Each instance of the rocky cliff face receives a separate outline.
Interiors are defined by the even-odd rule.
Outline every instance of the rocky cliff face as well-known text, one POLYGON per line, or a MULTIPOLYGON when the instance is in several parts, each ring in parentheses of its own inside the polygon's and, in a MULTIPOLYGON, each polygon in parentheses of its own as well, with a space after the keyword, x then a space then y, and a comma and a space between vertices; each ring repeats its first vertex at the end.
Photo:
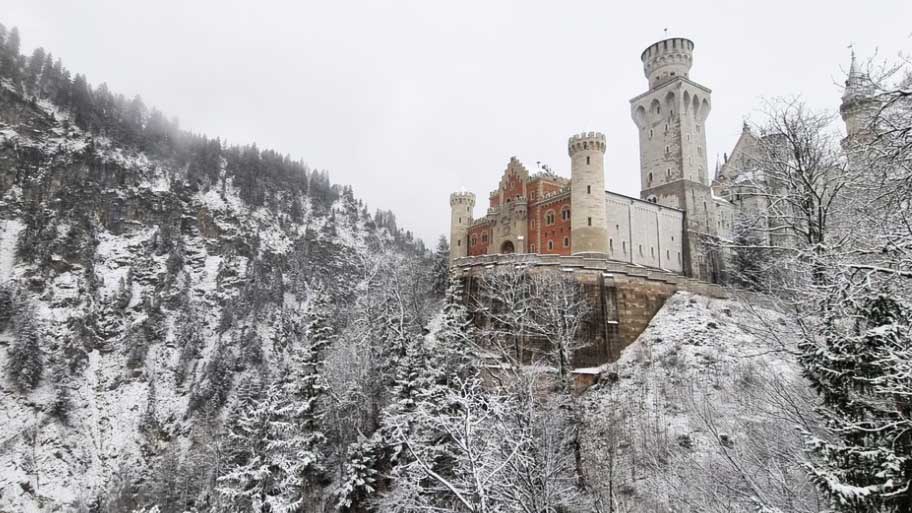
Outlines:
MULTIPOLYGON (((223 418, 237 384, 246 376, 269 375, 271 363, 284 357, 288 328, 317 296, 337 303, 351 299, 363 277, 364 256, 382 249, 419 256, 424 250, 381 218, 369 216, 350 190, 332 187, 320 195, 289 192, 276 174, 254 172, 257 188, 250 189, 242 150, 225 150, 216 142, 194 145, 192 154, 148 152, 123 143, 118 135, 80 129, 70 115, 46 101, 28 100, 6 81, 0 88, 0 370, 0 507, 0 511, 120 511, 117 501, 127 501, 137 482, 149 483, 196 451, 201 458, 218 458, 218 448, 199 440, 223 418)), ((190 483, 164 481, 154 486, 172 487, 175 494, 190 483)), ((212 480, 211 470, 192 479, 212 480)), ((305 182, 319 176, 294 177, 305 182)))

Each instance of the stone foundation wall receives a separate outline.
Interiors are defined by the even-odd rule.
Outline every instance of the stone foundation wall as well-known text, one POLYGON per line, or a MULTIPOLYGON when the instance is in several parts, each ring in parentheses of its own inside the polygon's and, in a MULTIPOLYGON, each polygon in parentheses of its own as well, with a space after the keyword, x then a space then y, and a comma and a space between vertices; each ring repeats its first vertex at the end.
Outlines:
POLYGON ((572 272, 575 279, 582 284, 584 293, 589 299, 591 313, 579 336, 589 344, 575 354, 574 367, 594 367, 616 360, 624 348, 636 340, 669 297, 680 290, 716 298, 730 298, 736 291, 669 272, 605 259, 574 256, 566 257, 551 255, 488 255, 458 259, 454 263, 454 270, 466 285, 466 301, 471 305, 480 294, 478 280, 474 279, 481 273, 496 266, 521 264, 530 266, 530 272, 572 272))

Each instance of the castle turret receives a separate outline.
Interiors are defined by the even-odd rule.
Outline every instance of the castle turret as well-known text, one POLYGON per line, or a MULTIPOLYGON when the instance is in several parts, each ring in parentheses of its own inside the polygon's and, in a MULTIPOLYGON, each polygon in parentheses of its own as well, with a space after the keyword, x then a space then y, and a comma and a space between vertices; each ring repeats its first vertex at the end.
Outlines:
POLYGON ((686 228, 683 265, 687 274, 710 281, 720 275, 716 259, 709 257, 703 239, 716 237, 717 226, 714 201, 709 184, 706 148, 706 123, 711 107, 711 90, 691 80, 689 74, 693 61, 694 42, 684 38, 670 38, 655 43, 646 48, 641 55, 644 73, 648 81, 648 90, 631 100, 631 113, 639 133, 641 176, 641 199, 686 211, 686 228))
POLYGON ((875 96, 875 90, 874 85, 869 76, 858 69, 854 51, 851 56, 851 62, 840 107, 840 114, 845 123, 847 136, 843 141, 843 146, 848 149, 847 145, 865 143, 872 131, 871 125, 878 110, 879 106, 875 96))
POLYGON ((475 204, 475 195, 470 192, 457 192, 450 195, 451 214, 450 237, 450 262, 457 258, 464 257, 468 255, 468 229, 472 222, 473 209, 475 204))
POLYGON ((592 252, 607 253, 608 247, 604 169, 604 159, 606 148, 606 139, 602 133, 589 132, 572 136, 568 142, 568 152, 571 159, 571 254, 592 252))

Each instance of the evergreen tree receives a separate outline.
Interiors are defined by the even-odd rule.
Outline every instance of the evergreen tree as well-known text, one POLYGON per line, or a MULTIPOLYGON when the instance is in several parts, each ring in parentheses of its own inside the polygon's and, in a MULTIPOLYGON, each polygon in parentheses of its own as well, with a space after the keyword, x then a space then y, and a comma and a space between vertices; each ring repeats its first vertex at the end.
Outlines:
POLYGON ((912 313, 908 307, 885 295, 879 295, 859 301, 848 299, 828 307, 822 333, 823 344, 806 341, 802 344, 802 362, 807 376, 824 403, 819 411, 825 420, 829 436, 821 438, 808 434, 812 460, 807 466, 814 483, 832 499, 833 506, 839 511, 855 513, 894 512, 912 511, 912 417, 910 377, 912 369, 912 313))
POLYGON ((43 370, 43 360, 39 332, 35 324, 33 313, 26 308, 22 308, 17 314, 14 320, 15 334, 15 339, 12 345, 8 350, 7 375, 14 387, 23 392, 32 390, 39 384, 43 370))
POLYGON ((438 240, 437 248, 433 256, 433 262, 431 271, 432 289, 433 293, 439 297, 444 296, 447 290, 449 281, 449 264, 450 250, 448 241, 442 234, 438 240))

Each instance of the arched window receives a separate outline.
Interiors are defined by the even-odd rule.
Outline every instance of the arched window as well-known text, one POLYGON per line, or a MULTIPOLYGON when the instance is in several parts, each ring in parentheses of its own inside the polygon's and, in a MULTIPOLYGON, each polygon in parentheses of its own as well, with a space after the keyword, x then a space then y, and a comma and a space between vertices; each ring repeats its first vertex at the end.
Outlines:
POLYGON ((477 239, 474 235, 471 239, 471 246, 475 246, 477 243, 477 239))
POLYGON ((592 226, 592 219, 593 218, 589 217, 588 216, 587 221, 588 226, 592 226))
POLYGON ((638 247, 639 255, 642 256, 643 256, 643 249, 642 245, 639 245, 638 247))
POLYGON ((591 185, 587 185, 587 194, 591 194, 591 185))
POLYGON ((561 211, 561 217, 562 221, 566 221, 570 219, 570 207, 564 207, 561 211))
POLYGON ((530 243, 529 251, 532 253, 536 252, 535 251, 535 245, 533 242, 531 245, 530 243))
POLYGON ((609 238, 609 249, 613 254, 613 239, 611 238, 609 238))
POLYGON ((549 240, 547 244, 548 250, 553 250, 553 241, 549 240))
POLYGON ((550 210, 546 212, 545 219, 545 224, 548 225, 553 225, 555 222, 555 212, 552 210, 550 210))
POLYGON ((650 172, 648 175, 648 179, 647 184, 650 185, 652 184, 653 178, 653 174, 650 172))
POLYGON ((586 159, 586 164, 589 165, 590 163, 590 156, 587 156, 586 159))
POLYGON ((570 241, 569 237, 564 237, 563 242, 563 247, 565 248, 569 248, 570 246, 570 241))

